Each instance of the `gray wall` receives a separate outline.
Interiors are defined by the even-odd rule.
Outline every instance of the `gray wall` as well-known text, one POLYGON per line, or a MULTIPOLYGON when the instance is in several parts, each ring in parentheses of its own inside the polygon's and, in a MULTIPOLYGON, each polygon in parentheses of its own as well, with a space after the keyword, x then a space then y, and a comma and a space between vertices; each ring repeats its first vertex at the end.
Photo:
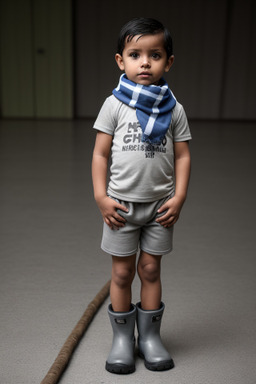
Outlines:
POLYGON ((0 0, 0 87, 0 117, 70 117, 74 116, 79 118, 96 116, 104 100, 116 85, 120 76, 120 72, 114 60, 117 39, 121 26, 132 18, 138 16, 154 17, 162 21, 170 30, 174 41, 175 64, 166 78, 178 100, 184 105, 189 118, 210 119, 256 119, 256 0, 158 0, 137 1, 103 0, 0 0), (72 67, 71 18, 73 19, 74 67, 72 67), (44 112, 39 114, 40 107, 42 103, 44 112), (72 16, 71 3, 75 11, 72 16), (72 93, 74 88, 74 103, 72 93))
POLYGON ((77 0, 75 5, 76 79, 75 116, 80 117, 87 117, 96 116, 102 103, 116 85, 120 74, 114 60, 117 36, 122 25, 130 19, 139 16, 153 17, 162 21, 170 30, 173 36, 174 44, 175 63, 167 77, 169 84, 179 101, 184 104, 187 113, 190 118, 231 119, 256 119, 256 77, 255 73, 256 63, 256 0, 163 0, 159 1, 151 0, 144 2, 134 0, 123 2, 116 0, 103 1, 95 0, 91 1, 77 0))
POLYGON ((73 114, 73 78, 72 21, 72 0, 0 0, 0 116, 7 118, 71 118, 73 114))

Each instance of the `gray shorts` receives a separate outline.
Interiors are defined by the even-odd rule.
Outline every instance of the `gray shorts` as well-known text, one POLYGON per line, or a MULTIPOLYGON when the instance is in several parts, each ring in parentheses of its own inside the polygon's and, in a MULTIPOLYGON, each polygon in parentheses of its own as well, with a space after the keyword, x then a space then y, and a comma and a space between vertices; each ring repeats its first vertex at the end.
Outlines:
POLYGON ((164 255, 172 251, 173 227, 165 228, 154 220, 165 212, 158 214, 157 211, 171 196, 154 202, 146 203, 137 203, 127 202, 116 199, 115 200, 129 209, 128 213, 118 210, 118 213, 126 219, 125 226, 116 230, 111 230, 108 225, 104 223, 101 247, 104 251, 114 256, 126 257, 137 253, 139 246, 141 250, 153 255, 164 255))

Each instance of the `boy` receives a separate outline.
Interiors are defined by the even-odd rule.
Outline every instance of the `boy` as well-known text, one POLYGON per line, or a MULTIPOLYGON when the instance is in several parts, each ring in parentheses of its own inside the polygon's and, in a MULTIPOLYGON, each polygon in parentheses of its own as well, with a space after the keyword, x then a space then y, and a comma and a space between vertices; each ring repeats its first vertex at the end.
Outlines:
POLYGON ((160 269, 161 257, 172 250, 172 242, 173 226, 178 219, 183 204, 186 198, 190 172, 190 155, 188 143, 191 137, 185 113, 182 106, 178 103, 163 78, 164 73, 169 71, 173 63, 172 41, 169 31, 159 22, 153 19, 137 18, 127 23, 121 30, 118 43, 118 52, 115 57, 118 67, 125 73, 121 76, 118 86, 104 103, 94 125, 97 132, 92 164, 92 171, 95 199, 103 217, 104 223, 102 249, 112 255, 112 277, 110 291, 111 305, 109 305, 108 312, 113 330, 113 342, 111 351, 106 362, 106 369, 113 373, 131 373, 135 371, 134 352, 134 327, 137 318, 139 355, 144 358, 146 368, 153 370, 162 370, 171 369, 175 364, 163 345, 160 336, 160 327, 164 306, 161 300, 161 288, 160 269), (141 302, 136 305, 131 304, 131 287, 136 271, 136 256, 139 244, 140 252, 137 267, 138 274, 141 281, 141 302), (110 170, 110 180, 107 188, 107 170, 111 148, 112 150, 112 162, 110 170))

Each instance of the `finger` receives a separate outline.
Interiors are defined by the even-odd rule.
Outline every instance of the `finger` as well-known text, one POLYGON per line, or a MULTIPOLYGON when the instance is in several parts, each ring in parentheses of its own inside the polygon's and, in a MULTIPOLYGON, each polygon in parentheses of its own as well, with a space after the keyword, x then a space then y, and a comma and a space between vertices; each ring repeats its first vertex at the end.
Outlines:
POLYGON ((170 213, 166 212, 166 213, 156 219, 156 222, 161 223, 164 221, 165 221, 171 216, 170 213))
POLYGON ((111 221, 107 218, 104 219, 105 222, 112 231, 113 227, 111 221))
POLYGON ((167 220, 163 222, 159 223, 163 226, 167 228, 171 227, 172 226, 177 222, 178 218, 179 217, 173 216, 171 217, 167 220))
POLYGON ((116 227, 124 227, 125 225, 125 218, 124 220, 121 216, 117 215, 121 218, 119 219, 118 219, 115 217, 114 216, 110 219, 113 226, 114 225, 116 227))
POLYGON ((157 213, 161 213, 167 210, 168 208, 169 207, 165 204, 164 204, 158 209, 157 213))
POLYGON ((124 205, 118 204, 115 206, 116 210, 116 214, 114 216, 117 220, 122 222, 125 223, 126 221, 126 219, 122 216, 122 212, 126 213, 130 212, 129 211, 124 205), (122 211, 121 213, 117 211, 122 211))
POLYGON ((125 223, 126 221, 126 219, 120 215, 120 214, 116 212, 113 216, 116 221, 118 222, 125 223))
POLYGON ((169 219, 163 222, 160 222, 159 224, 165 227, 169 226, 171 223, 172 225, 174 220, 173 219, 169 219))
POLYGON ((124 224, 120 223, 116 220, 111 220, 107 218, 105 218, 105 222, 111 230, 118 230, 119 228, 124 226, 124 224))
POLYGON ((127 208, 123 205, 117 203, 115 207, 117 207, 115 208, 123 211, 126 212, 130 211, 127 209, 129 208, 127 208))

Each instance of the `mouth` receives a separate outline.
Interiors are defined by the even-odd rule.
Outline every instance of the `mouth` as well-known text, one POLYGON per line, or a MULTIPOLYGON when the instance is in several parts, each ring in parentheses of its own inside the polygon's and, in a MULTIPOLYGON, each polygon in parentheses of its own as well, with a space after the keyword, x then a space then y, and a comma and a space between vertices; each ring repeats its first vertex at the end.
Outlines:
POLYGON ((148 72, 142 72, 138 74, 139 77, 144 78, 148 78, 152 75, 148 72))

